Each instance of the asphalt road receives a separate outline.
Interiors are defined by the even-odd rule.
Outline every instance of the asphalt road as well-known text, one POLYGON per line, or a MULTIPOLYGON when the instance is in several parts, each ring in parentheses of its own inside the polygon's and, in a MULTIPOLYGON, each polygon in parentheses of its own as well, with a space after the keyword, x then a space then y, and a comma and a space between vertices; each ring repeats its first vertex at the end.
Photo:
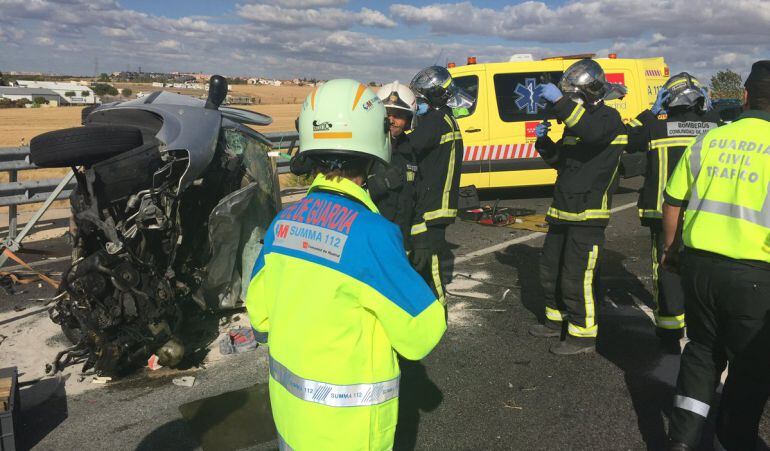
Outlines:
MULTIPOLYGON (((461 450, 494 449, 560 449, 581 450, 662 449, 678 366, 678 357, 661 354, 650 317, 649 235, 638 224, 636 209, 627 205, 635 202, 639 180, 624 181, 612 204, 617 209, 607 230, 607 244, 600 271, 604 295, 599 312, 599 337, 597 354, 558 358, 547 351, 554 339, 531 338, 526 331, 543 313, 537 269, 543 238, 530 232, 459 222, 449 228, 448 239, 453 245, 454 263, 447 266, 454 277, 449 285, 450 325, 446 336, 432 354, 422 361, 403 365, 400 418, 396 449, 461 450)), ((196 387, 175 387, 170 381, 180 373, 155 375, 142 373, 103 388, 67 396, 68 381, 51 379, 23 388, 23 423, 18 433, 23 446, 38 449, 155 449, 178 450, 199 449, 196 434, 180 415, 180 405, 247 387, 266 380, 266 351, 262 349, 228 358, 214 364, 184 372, 197 377, 196 387)), ((543 214, 551 200, 548 188, 485 193, 486 203, 501 198, 500 205, 531 209, 543 214)), ((244 432, 269 424, 269 418, 255 416, 247 421, 218 413, 211 425, 239 421, 244 432)), ((767 411, 760 430, 764 443, 770 443, 770 416, 767 411)), ((705 435, 703 449, 707 449, 713 434, 709 429, 705 435)), ((265 443, 249 449, 271 449, 272 443, 265 443)))

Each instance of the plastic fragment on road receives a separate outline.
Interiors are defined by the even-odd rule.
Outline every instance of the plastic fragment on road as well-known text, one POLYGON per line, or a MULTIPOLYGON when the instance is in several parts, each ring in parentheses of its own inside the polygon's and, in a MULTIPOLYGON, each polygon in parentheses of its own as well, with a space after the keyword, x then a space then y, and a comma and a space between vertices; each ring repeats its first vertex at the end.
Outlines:
POLYGON ((112 381, 112 378, 110 377, 97 376, 90 382, 93 384, 106 384, 111 381, 112 381))
POLYGON ((255 337, 253 329, 248 327, 238 327, 230 330, 219 342, 220 353, 224 355, 246 352, 257 348, 258 343, 255 337))
POLYGON ((195 385, 196 379, 194 376, 182 376, 184 377, 174 378, 172 381, 173 384, 177 386, 186 387, 192 387, 195 385))
POLYGON ((159 358, 156 354, 152 354, 154 355, 151 355, 147 362, 147 368, 153 371, 154 371, 164 367, 157 362, 159 362, 159 358))

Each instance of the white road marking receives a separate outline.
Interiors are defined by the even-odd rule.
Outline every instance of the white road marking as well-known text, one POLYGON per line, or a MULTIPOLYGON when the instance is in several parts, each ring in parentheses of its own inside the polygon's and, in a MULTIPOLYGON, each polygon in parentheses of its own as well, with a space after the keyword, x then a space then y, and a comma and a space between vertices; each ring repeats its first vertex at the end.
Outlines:
MULTIPOLYGON (((523 236, 507 241, 475 251, 469 253, 465 255, 455 258, 454 262, 457 264, 465 262, 478 257, 502 250, 512 245, 513 245, 529 241, 545 236, 545 233, 539 232, 535 232, 528 235, 523 236)), ((632 202, 612 209, 610 213, 614 213, 628 209, 636 206, 637 202, 632 202)))

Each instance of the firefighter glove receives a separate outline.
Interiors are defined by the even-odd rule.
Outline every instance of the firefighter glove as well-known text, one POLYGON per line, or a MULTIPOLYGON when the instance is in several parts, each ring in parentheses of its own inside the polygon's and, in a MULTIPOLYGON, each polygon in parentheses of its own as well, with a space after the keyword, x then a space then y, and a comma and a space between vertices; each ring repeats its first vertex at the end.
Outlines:
POLYGON ((555 103, 562 98, 562 93, 557 86, 552 83, 546 83, 548 84, 541 85, 541 89, 540 96, 546 100, 551 103, 555 103))
POLYGON ((656 100, 652 108, 651 107, 651 112, 655 115, 666 114, 665 104, 666 106, 670 98, 670 93, 668 90, 661 88, 658 92, 656 100))

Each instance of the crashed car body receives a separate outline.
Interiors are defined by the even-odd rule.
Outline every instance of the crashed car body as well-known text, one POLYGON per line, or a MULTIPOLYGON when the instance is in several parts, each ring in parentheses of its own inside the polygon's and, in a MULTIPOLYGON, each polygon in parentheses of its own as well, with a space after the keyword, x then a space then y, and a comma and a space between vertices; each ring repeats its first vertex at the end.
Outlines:
POLYGON ((268 154, 270 141, 244 124, 267 125, 273 120, 257 113, 219 106, 226 93, 226 81, 212 79, 208 101, 161 91, 136 100, 103 105, 84 115, 84 126, 42 135, 30 142, 31 160, 40 166, 73 168, 78 183, 70 198, 72 211, 73 262, 63 275, 59 293, 49 313, 76 345, 58 354, 51 368, 55 371, 77 361, 85 361, 84 371, 93 368, 99 374, 122 374, 145 363, 150 355, 157 354, 161 365, 177 366, 185 354, 185 343, 178 333, 192 304, 209 313, 241 307, 265 230, 281 206, 276 170, 268 154))

